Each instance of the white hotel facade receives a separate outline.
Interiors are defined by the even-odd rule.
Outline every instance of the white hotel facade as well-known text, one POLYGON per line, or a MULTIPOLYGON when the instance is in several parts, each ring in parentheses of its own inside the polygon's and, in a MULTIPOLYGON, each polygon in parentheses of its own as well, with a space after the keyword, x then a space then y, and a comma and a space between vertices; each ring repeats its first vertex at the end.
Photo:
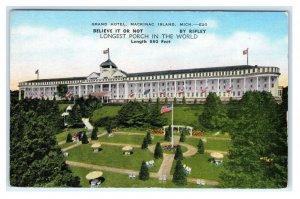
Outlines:
POLYGON ((54 97, 59 100, 57 89, 57 85, 67 85, 69 94, 76 97, 97 96, 105 102, 116 103, 124 103, 131 100, 147 101, 150 97, 154 103, 158 97, 163 101, 166 97, 171 102, 175 97, 179 103, 184 96, 187 103, 193 103, 195 100, 199 103, 204 101, 209 92, 213 92, 220 96, 222 101, 227 101, 231 98, 240 100, 244 93, 248 91, 265 91, 269 92, 278 100, 280 100, 279 92, 278 88, 280 71, 278 67, 255 66, 245 65, 188 69, 157 71, 153 72, 127 73, 121 70, 109 59, 100 64, 100 73, 94 72, 86 77, 76 77, 45 79, 39 79, 22 82, 19 83, 19 99, 24 98, 44 98, 53 99, 54 97))

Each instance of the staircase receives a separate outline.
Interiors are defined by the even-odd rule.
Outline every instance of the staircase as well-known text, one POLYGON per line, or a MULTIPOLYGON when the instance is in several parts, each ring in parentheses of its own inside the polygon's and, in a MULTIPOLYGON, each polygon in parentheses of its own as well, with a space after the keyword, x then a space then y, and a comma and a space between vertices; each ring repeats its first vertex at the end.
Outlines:
POLYGON ((89 121, 89 118, 82 118, 82 121, 87 129, 89 130, 93 130, 93 127, 89 121))

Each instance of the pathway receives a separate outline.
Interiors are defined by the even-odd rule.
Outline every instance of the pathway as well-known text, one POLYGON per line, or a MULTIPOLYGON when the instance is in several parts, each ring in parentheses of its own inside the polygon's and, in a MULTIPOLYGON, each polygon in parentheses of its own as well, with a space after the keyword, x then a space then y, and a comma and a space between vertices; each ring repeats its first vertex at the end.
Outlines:
POLYGON ((170 174, 172 167, 173 162, 174 160, 174 156, 176 155, 172 154, 163 154, 163 160, 159 170, 157 174, 159 176, 157 177, 164 175, 168 176, 167 177, 167 179, 172 180, 172 178, 170 174))
POLYGON ((89 121, 89 118, 82 118, 82 121, 87 129, 89 130, 93 130, 93 127, 89 121))

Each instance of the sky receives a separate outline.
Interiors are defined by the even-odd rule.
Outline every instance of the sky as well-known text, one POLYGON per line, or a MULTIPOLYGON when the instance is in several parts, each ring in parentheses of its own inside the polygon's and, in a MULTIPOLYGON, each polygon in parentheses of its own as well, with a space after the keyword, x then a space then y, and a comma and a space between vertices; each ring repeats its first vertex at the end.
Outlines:
POLYGON ((35 71, 39 70, 39 78, 51 78, 87 76, 93 72, 99 72, 99 65, 107 59, 107 55, 101 52, 109 47, 110 51, 110 58, 120 69, 129 73, 176 69, 240 65, 246 64, 246 56, 241 53, 249 47, 249 65, 275 66, 281 69, 280 85, 286 86, 288 78, 288 14, 284 12, 256 12, 184 11, 103 11, 37 10, 12 10, 10 14, 10 86, 12 90, 18 89, 18 82, 36 79, 35 71), (129 29, 132 33, 132 29, 143 29, 144 34, 159 34, 158 43, 145 43, 141 44, 131 43, 131 39, 101 39, 98 34, 93 33, 93 28, 102 29, 129 29), (197 34, 197 39, 171 39, 170 43, 160 43, 162 34, 179 34, 180 29, 192 30, 197 29, 206 29, 205 34, 197 34), (189 23, 193 24, 206 23, 206 27, 195 26, 189 27, 181 27, 179 23, 189 23), (155 26, 132 27, 130 23, 154 23, 155 26), (108 26, 91 26, 94 22, 108 23, 108 26), (174 23, 176 26, 158 26, 157 23, 174 23), (111 26, 110 23, 123 23, 127 26, 111 26))

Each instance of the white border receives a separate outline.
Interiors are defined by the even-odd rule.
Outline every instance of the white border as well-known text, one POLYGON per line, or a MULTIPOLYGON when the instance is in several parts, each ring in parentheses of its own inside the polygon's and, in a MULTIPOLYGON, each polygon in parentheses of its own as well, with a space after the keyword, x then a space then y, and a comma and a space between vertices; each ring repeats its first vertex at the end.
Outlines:
MULTIPOLYGON (((137 1, 130 0, 126 1, 119 0, 114 2, 108 1, 100 3, 98 1, 70 0, 53 0, 49 1, 29 0, 25 1, 19 0, 1 0, 0 5, 1 13, 0 17, 1 31, 1 64, 2 65, 0 74, 2 81, 0 88, 2 96, 1 98, 1 129, 2 135, 5 134, 7 125, 9 120, 5 112, 9 104, 8 99, 4 97, 9 93, 9 72, 5 57, 6 57, 6 40, 6 13, 7 6, 14 6, 18 7, 23 6, 38 7, 57 6, 82 6, 79 8, 86 8, 90 6, 98 6, 93 9, 111 8, 116 9, 161 9, 176 9, 175 6, 179 9, 226 9, 226 6, 232 6, 231 9, 241 9, 246 10, 253 9, 264 10, 268 7, 256 7, 259 6, 279 6, 278 9, 289 6, 292 14, 291 26, 290 43, 289 90, 290 107, 289 120, 289 132, 293 139, 289 139, 290 152, 289 156, 292 160, 292 171, 289 170, 289 176, 293 180, 289 189, 277 190, 216 190, 212 189, 208 190, 192 190, 176 189, 164 190, 156 189, 154 193, 152 189, 138 189, 127 191, 125 190, 113 192, 109 191, 92 192, 89 189, 82 192, 76 191, 72 191, 71 196, 69 191, 47 190, 36 190, 32 189, 25 191, 12 191, 7 189, 7 181, 5 173, 7 173, 6 164, 0 164, 1 174, 1 198, 10 198, 14 197, 27 198, 74 197, 78 198, 95 197, 112 197, 112 194, 117 197, 156 198, 168 198, 172 197, 189 198, 234 198, 248 197, 250 198, 259 197, 257 198, 270 197, 274 198, 281 197, 295 198, 299 191, 299 160, 299 138, 298 127, 293 120, 298 116, 297 112, 300 111, 299 103, 297 103, 298 96, 297 89, 300 80, 297 76, 300 65, 298 57, 300 52, 299 45, 299 40, 300 32, 299 28, 300 22, 300 12, 299 1, 293 0, 278 1, 274 0, 256 0, 252 1, 248 0, 239 1, 235 0, 209 0, 198 2, 190 0, 186 1, 163 1, 153 0, 147 3, 141 0, 137 1), (155 6, 165 6, 164 8, 155 6), (120 7, 122 6, 130 6, 128 7, 120 7), (134 6, 142 6, 140 7, 132 7, 134 6)), ((1 157, 7 157, 7 144, 8 136, 1 137, 1 157)))

